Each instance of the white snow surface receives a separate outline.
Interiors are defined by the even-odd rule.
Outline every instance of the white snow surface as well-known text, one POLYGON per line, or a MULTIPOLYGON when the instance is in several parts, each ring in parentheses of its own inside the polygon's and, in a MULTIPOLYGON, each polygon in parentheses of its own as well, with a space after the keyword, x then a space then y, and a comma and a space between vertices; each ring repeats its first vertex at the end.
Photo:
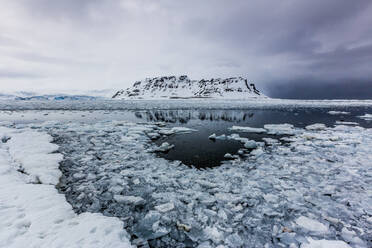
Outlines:
POLYGON ((58 163, 62 158, 60 154, 52 153, 58 148, 50 143, 51 137, 45 134, 28 130, 22 130, 0 127, 0 137, 9 141, 0 144, 0 247, 44 247, 48 248, 59 247, 131 247, 127 234, 123 228, 123 223, 117 218, 107 217, 97 213, 84 213, 79 215, 75 214, 63 195, 59 194, 55 186, 61 174, 58 170, 58 163))

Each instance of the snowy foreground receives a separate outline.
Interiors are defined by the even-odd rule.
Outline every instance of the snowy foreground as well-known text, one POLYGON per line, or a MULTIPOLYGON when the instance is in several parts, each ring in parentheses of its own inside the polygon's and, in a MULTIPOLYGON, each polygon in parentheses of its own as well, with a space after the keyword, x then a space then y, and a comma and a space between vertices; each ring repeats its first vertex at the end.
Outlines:
POLYGON ((0 128, 1 143, 0 148, 0 246, 7 247, 130 247, 129 238, 133 246, 148 247, 238 247, 338 247, 372 247, 372 130, 356 126, 339 125, 333 128, 328 128, 321 124, 311 125, 304 129, 296 128, 290 125, 267 125, 260 129, 232 127, 237 133, 229 137, 240 140, 254 150, 242 150, 243 155, 225 162, 222 166, 201 171, 184 165, 176 161, 171 162, 155 156, 152 151, 160 148, 150 142, 152 137, 169 133, 193 131, 181 128, 166 128, 159 124, 136 124, 125 122, 112 121, 89 124, 48 122, 0 128), (252 132, 256 131, 292 135, 285 138, 286 146, 274 139, 268 139, 261 143, 239 138, 239 132, 252 132), (59 146, 59 153, 55 153, 57 146, 50 143, 53 139, 59 146), (59 194, 55 186, 60 181, 58 187, 65 195, 59 194))
POLYGON ((119 219, 107 217, 97 213, 85 213, 78 215, 73 212, 71 205, 66 202, 64 195, 58 193, 55 187, 62 173, 58 169, 59 163, 62 159, 62 155, 58 153, 53 153, 58 147, 50 142, 53 138, 46 134, 25 129, 19 130, 11 128, 0 127, 0 135, 1 139, 0 148, 0 247, 122 247, 131 247, 127 234, 123 228, 123 224, 119 219))

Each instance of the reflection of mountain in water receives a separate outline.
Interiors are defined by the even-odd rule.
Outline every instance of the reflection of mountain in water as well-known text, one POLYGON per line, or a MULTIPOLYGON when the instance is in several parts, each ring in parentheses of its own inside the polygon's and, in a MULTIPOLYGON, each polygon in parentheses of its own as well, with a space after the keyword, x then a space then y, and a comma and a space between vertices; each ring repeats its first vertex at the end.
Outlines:
POLYGON ((178 123, 186 123, 193 119, 216 121, 241 122, 253 117, 254 113, 245 111, 231 110, 149 110, 147 111, 141 111, 135 112, 135 117, 142 119, 146 119, 146 121, 163 122, 178 123))

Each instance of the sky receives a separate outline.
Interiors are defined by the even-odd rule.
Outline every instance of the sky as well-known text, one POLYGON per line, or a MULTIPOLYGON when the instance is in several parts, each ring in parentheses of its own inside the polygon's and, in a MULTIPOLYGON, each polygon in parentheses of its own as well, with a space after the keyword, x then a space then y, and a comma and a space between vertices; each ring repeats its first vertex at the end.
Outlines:
POLYGON ((241 0, 189 0, 185 1, 163 0, 2 0, 0 11, 0 92, 25 90, 30 91, 50 91, 61 92, 127 88, 136 81, 149 77, 172 75, 187 75, 193 79, 240 76, 245 77, 269 96, 293 98, 372 98, 372 1, 368 0, 259 0, 255 1, 241 0))

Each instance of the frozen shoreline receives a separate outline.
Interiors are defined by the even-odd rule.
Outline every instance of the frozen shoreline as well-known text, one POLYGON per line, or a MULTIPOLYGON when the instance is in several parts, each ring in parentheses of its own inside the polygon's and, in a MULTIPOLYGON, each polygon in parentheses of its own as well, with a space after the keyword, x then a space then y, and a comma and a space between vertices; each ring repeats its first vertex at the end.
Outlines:
POLYGON ((85 213, 78 215, 73 212, 71 205, 67 203, 64 195, 58 193, 55 187, 61 175, 58 162, 62 160, 62 154, 52 153, 57 149, 56 145, 50 143, 52 138, 46 134, 29 130, 22 130, 0 127, 0 136, 2 140, 0 147, 0 247, 127 247, 131 247, 127 234, 123 228, 123 224, 118 218, 106 217, 98 213, 85 213))

